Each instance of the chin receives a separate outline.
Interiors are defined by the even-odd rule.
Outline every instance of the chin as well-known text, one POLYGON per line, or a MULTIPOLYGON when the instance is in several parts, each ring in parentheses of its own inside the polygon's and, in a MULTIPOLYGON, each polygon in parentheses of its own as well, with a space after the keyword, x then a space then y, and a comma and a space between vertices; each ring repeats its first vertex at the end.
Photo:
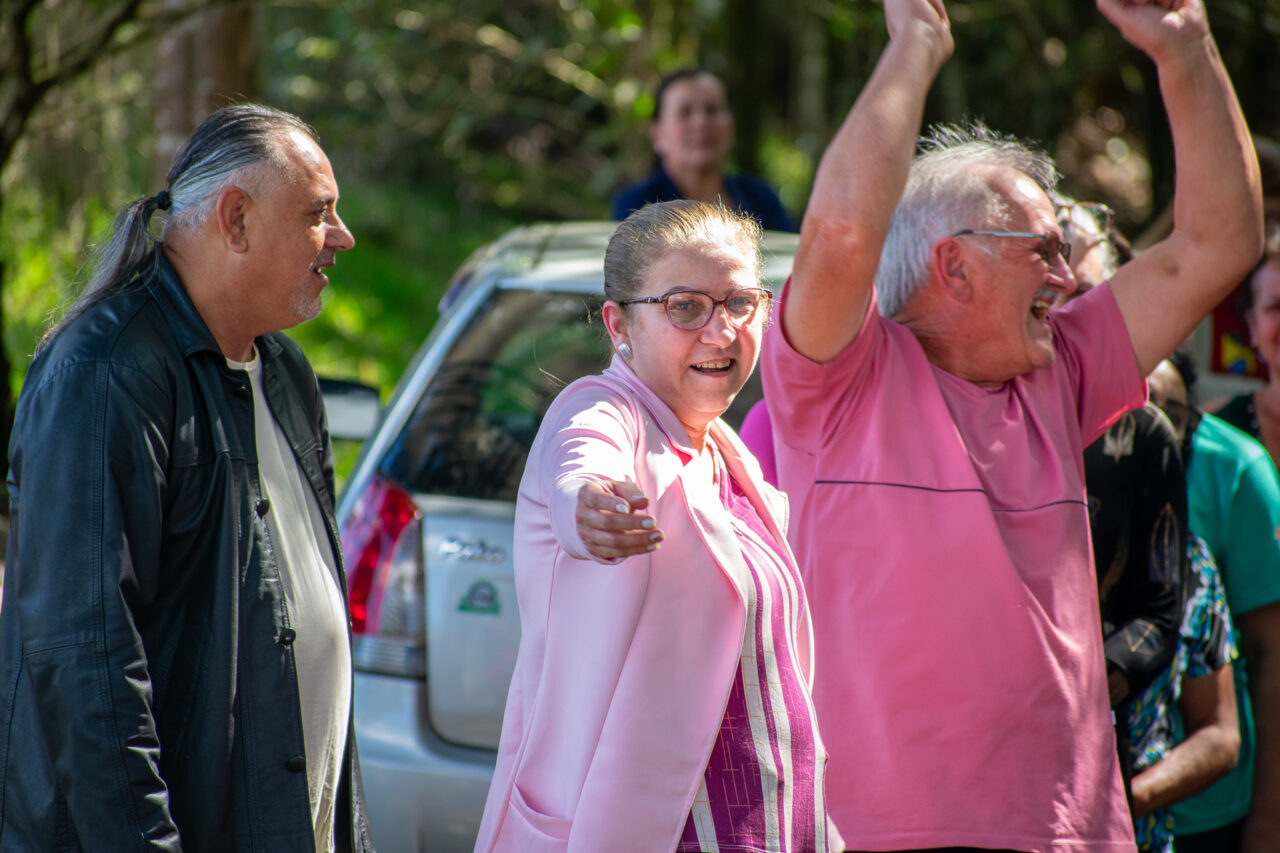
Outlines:
POLYGON ((1029 372, 1050 367, 1055 363, 1057 354, 1055 350, 1051 348, 1046 351, 1042 350, 1031 354, 1029 372))
POLYGON ((309 321, 318 317, 321 312, 322 306, 321 300, 317 297, 312 301, 308 303, 300 303, 292 307, 292 313, 294 317, 294 325, 309 321))

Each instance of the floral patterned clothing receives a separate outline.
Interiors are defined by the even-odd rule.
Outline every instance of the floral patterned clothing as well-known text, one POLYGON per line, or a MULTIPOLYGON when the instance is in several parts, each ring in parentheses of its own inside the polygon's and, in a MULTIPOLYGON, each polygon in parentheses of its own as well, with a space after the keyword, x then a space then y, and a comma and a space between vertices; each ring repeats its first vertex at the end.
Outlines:
MULTIPOLYGON (((1203 677, 1230 663, 1238 655, 1232 635, 1232 624, 1221 579, 1208 547, 1198 536, 1192 535, 1187 540, 1192 569, 1183 620, 1172 664, 1130 702, 1128 709, 1131 757, 1135 773, 1154 765, 1165 757, 1175 745, 1173 711, 1179 698, 1182 679, 1203 677)), ((1140 850, 1167 853, 1173 850, 1173 818, 1168 809, 1161 809, 1135 820, 1135 836, 1140 850)))

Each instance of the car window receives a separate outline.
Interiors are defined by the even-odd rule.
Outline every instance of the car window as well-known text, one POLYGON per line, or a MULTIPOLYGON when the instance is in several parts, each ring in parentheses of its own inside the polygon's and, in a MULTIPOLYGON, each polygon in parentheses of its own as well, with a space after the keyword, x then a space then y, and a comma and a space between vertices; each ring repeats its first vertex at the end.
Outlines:
POLYGON ((410 419, 383 460, 382 471, 411 492, 469 498, 514 501, 530 446, 549 404, 564 386, 580 376, 601 371, 608 361, 607 337, 600 319, 600 298, 589 295, 499 288, 472 318, 425 389, 410 419))

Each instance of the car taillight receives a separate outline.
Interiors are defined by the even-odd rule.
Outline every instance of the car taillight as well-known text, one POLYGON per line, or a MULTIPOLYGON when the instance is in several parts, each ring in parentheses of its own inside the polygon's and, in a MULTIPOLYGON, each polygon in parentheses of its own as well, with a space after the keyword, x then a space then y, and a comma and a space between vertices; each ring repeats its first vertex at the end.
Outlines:
POLYGON ((348 577, 348 596, 353 635, 353 662, 357 669, 409 677, 422 677, 425 673, 425 619, 422 538, 422 516, 409 494, 385 477, 374 476, 341 529, 342 549, 348 577))

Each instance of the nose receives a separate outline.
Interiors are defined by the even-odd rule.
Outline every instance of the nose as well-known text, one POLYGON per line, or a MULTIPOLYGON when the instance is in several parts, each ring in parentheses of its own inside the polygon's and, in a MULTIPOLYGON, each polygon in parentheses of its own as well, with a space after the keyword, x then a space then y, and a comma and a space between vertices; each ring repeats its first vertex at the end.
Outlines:
POLYGON ((332 217, 333 221, 328 230, 326 237, 326 244, 336 250, 348 250, 353 248, 355 244, 354 237, 348 228, 335 211, 332 217))
POLYGON ((726 346, 734 341, 738 334, 738 327, 731 321, 726 306, 722 304, 712 306, 712 315, 700 331, 700 340, 707 344, 717 346, 726 346))
POLYGON ((1056 261, 1050 270, 1049 285, 1054 289, 1065 296, 1069 296, 1077 292, 1079 285, 1070 266, 1066 260, 1059 255, 1055 255, 1056 261))

